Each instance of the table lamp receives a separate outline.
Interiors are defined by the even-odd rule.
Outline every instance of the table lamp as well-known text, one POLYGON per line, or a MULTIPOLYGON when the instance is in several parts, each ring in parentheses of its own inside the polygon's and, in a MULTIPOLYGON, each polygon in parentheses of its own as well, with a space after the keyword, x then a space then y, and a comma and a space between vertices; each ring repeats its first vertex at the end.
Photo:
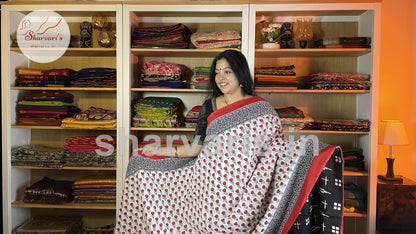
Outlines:
POLYGON ((385 176, 379 174, 378 178, 385 181, 390 181, 401 182, 403 181, 402 177, 398 177, 394 175, 394 171, 393 167, 394 163, 394 159, 392 155, 392 146, 404 145, 408 144, 408 140, 403 123, 399 120, 384 120, 381 122, 385 123, 384 129, 382 129, 379 140, 379 144, 385 145, 389 145, 389 156, 390 157, 386 158, 387 162, 387 172, 385 176))

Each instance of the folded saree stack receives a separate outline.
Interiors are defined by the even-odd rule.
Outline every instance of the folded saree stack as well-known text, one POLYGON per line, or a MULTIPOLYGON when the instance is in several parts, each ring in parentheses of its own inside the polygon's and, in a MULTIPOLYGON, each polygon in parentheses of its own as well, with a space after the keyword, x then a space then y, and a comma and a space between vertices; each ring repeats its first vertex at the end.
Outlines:
POLYGON ((189 36, 191 33, 190 29, 182 23, 170 25, 164 26, 142 27, 135 27, 132 33, 132 39, 131 37, 132 44, 132 48, 170 48, 183 49, 189 47, 189 36))
POLYGON ((309 83, 311 89, 326 90, 369 90, 371 86, 370 76, 365 74, 355 73, 326 72, 322 72, 313 75, 309 83))
POLYGON ((108 129, 115 128, 117 123, 116 116, 116 112, 112 110, 91 106, 90 108, 84 111, 80 112, 76 114, 72 117, 68 117, 62 120, 61 128, 68 128, 91 129, 108 129))
POLYGON ((95 67, 93 68, 85 68, 78 71, 71 75, 71 87, 87 87, 108 88, 116 88, 116 69, 112 68, 102 67, 95 67))
POLYGON ((306 125, 308 128, 319 130, 330 131, 343 131, 362 132, 366 132, 370 131, 370 128, 371 122, 367 120, 339 120, 333 119, 335 120, 315 120, 311 122, 306 125))
POLYGON ((38 215, 33 217, 32 217, 14 230, 13 229, 13 234, 32 234, 36 233, 49 234, 77 234, 82 233, 82 216, 78 216, 72 215, 71 216, 65 215, 38 215))
POLYGON ((287 128, 302 129, 304 128, 306 124, 312 122, 313 120, 312 118, 305 116, 305 115, 302 110, 294 106, 290 106, 288 107, 284 107, 275 109, 280 118, 281 123, 283 128, 287 128))
POLYGON ((22 98, 18 103, 17 107, 18 117, 18 123, 25 125, 38 125, 59 126, 64 118, 71 116, 80 111, 80 109, 73 105, 73 95, 64 91, 44 91, 40 92, 32 91, 24 94, 22 98))
POLYGON ((241 48, 241 36, 239 32, 234 30, 224 30, 226 31, 203 32, 197 32, 192 34, 190 38, 191 42, 190 48, 210 49, 217 48, 241 48))
POLYGON ((209 66, 198 66, 193 69, 194 75, 194 80, 193 85, 195 89, 200 89, 205 90, 210 89, 209 84, 209 76, 211 67, 209 66))
POLYGON ((17 68, 17 75, 16 86, 33 87, 65 87, 70 85, 70 77, 75 71, 71 69, 53 69, 47 70, 28 68, 17 68))
POLYGON ((195 128, 196 126, 197 121, 201 107, 202 106, 198 105, 193 107, 192 107, 190 111, 186 114, 184 121, 185 125, 185 127, 190 128, 195 128))
POLYGON ((80 203, 116 203, 116 180, 112 178, 103 178, 101 179, 80 179, 75 181, 72 186, 73 192, 74 197, 73 202, 80 203))
POLYGON ((365 213, 366 212, 367 202, 367 196, 365 191, 357 185, 352 183, 351 183, 344 185, 344 211, 347 212, 365 213))
POLYGON ((133 125, 136 127, 179 127, 183 118, 182 114, 183 104, 182 100, 178 98, 174 97, 147 97, 138 100, 134 107, 135 115, 133 118, 133 125))
POLYGON ((141 87, 166 88, 183 88, 186 84, 184 80, 184 74, 187 68, 185 65, 173 63, 162 61, 153 61, 144 63, 143 67, 143 71, 141 75, 141 87))
POLYGON ((342 149, 344 157, 344 168, 345 170, 356 171, 361 171, 365 170, 365 163, 364 158, 363 151, 361 148, 351 147, 343 147, 342 149))
POLYGON ((98 137, 94 136, 74 136, 66 139, 66 143, 63 147, 65 150, 65 165, 69 167, 115 167, 116 165, 115 137, 112 137, 112 140, 100 139, 100 144, 105 144, 106 148, 97 145, 96 141, 98 137))
POLYGON ((289 65, 287 66, 263 67, 259 67, 255 69, 255 80, 257 89, 297 89, 298 85, 298 81, 296 76, 296 72, 294 71, 295 65, 289 65))
POLYGON ((27 145, 23 146, 16 147, 11 150, 11 166, 28 166, 37 167, 58 168, 63 168, 65 161, 65 153, 63 149, 59 147, 52 147, 37 145, 27 145))
POLYGON ((56 180, 46 177, 44 178, 25 189, 24 194, 23 201, 29 203, 36 203, 55 204, 59 204, 64 202, 68 202, 72 200, 72 186, 73 182, 71 181, 60 180, 56 180))

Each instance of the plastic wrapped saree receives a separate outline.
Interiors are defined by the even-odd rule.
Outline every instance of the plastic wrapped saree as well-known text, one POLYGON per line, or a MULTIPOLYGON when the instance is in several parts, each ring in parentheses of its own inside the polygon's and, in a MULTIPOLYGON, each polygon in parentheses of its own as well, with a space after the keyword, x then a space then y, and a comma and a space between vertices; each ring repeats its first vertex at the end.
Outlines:
POLYGON ((279 119, 273 107, 261 97, 251 97, 231 104, 212 113, 208 119, 207 136, 199 156, 195 158, 168 158, 155 160, 136 155, 132 156, 128 165, 120 211, 115 229, 115 233, 287 233, 295 221, 315 183, 329 158, 337 152, 340 153, 338 147, 314 143, 306 138, 291 142, 284 139, 279 119))

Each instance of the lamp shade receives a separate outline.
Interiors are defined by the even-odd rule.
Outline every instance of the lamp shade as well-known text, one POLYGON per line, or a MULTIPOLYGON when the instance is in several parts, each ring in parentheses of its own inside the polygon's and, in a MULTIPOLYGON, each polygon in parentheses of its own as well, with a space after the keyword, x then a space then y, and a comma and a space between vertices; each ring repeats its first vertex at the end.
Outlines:
POLYGON ((385 126, 380 133, 379 142, 379 144, 386 145, 394 146, 397 145, 404 145, 408 144, 408 141, 404 126, 404 124, 399 120, 384 120, 382 121, 385 125, 385 126))

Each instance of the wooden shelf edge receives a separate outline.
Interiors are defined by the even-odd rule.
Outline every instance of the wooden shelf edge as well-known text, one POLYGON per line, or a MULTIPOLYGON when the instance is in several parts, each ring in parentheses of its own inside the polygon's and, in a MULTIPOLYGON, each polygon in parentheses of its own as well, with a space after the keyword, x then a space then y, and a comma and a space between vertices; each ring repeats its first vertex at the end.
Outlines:
POLYGON ((371 53, 371 48, 353 48, 331 49, 312 48, 308 49, 255 49, 255 55, 261 57, 344 57, 359 56, 371 53))
POLYGON ((344 176, 360 176, 364 177, 369 175, 368 174, 366 171, 352 171, 344 170, 344 176))
POLYGON ((345 212, 343 213, 344 217, 361 217, 366 218, 367 216, 367 214, 365 213, 361 213, 349 212, 345 212))
POLYGON ((114 170, 115 172, 116 168, 114 167, 64 167, 60 168, 44 167, 25 166, 11 166, 11 168, 23 169, 27 169, 44 170, 92 170, 90 171, 105 170, 109 171, 114 170))
POLYGON ((104 128, 91 129, 73 128, 62 128, 59 126, 44 126, 26 125, 13 125, 9 126, 12 128, 27 129, 35 129, 52 130, 82 130, 97 131, 95 130, 102 131, 112 131, 117 130, 116 128, 102 129, 104 128))
POLYGON ((21 87, 13 86, 9 89, 14 90, 23 90, 34 91, 38 90, 39 91, 51 90, 52 91, 56 90, 63 91, 101 91, 99 92, 106 91, 112 91, 116 92, 117 90, 117 88, 107 88, 81 87, 21 87))
MULTIPOLYGON (((116 56, 116 48, 75 48, 71 47, 66 49, 64 54, 62 55, 65 56, 116 56)), ((12 47, 11 46, 10 51, 21 53, 23 53, 22 52, 19 47, 12 47)), ((37 49, 40 50, 42 49, 37 49)))
POLYGON ((92 204, 78 203, 74 203, 70 202, 61 204, 50 204, 30 203, 26 203, 20 200, 19 200, 12 202, 11 207, 34 208, 55 209, 76 209, 107 210, 115 210, 116 208, 116 204, 110 204, 102 203, 92 204))
MULTIPOLYGON (((175 128, 159 128, 139 127, 131 127, 130 130, 135 131, 162 131, 179 132, 183 131, 184 132, 191 132, 195 131, 195 128, 187 128, 183 127, 175 128)), ((370 133, 368 132, 356 132, 336 131, 332 131, 312 130, 303 130, 293 129, 295 130, 291 133, 307 133, 326 134, 347 134, 356 135, 354 134, 361 135, 366 135, 370 133)), ((290 133, 288 129, 284 129, 284 133, 290 133)))
POLYGON ((167 92, 184 93, 208 93, 212 91, 210 90, 190 89, 180 89, 162 88, 132 88, 129 90, 137 92, 167 92))
POLYGON ((225 50, 231 49, 240 51, 240 49, 232 48, 226 48, 204 49, 179 49, 159 48, 130 48, 130 53, 135 55, 138 56, 146 56, 153 57, 157 56, 170 57, 182 56, 195 57, 209 56, 210 57, 215 56, 221 52, 225 50))
MULTIPOLYGON (((281 89, 257 89, 256 88, 255 93, 301 93, 324 94, 359 94, 368 93, 371 91, 369 90, 324 90, 302 89, 287 90, 281 89)), ((211 90, 189 89, 182 89, 160 88, 145 88, 139 87, 137 88, 131 88, 130 91, 139 92, 170 92, 193 93, 207 93, 211 92, 211 90)))

